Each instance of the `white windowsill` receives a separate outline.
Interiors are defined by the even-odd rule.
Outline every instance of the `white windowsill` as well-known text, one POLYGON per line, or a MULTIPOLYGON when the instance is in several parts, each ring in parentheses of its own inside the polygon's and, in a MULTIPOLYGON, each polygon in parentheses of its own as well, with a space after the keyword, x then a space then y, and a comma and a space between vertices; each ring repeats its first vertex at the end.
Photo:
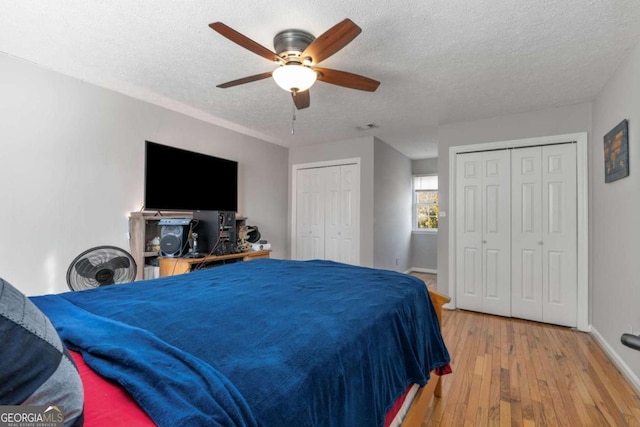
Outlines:
POLYGON ((413 229, 412 232, 414 234, 436 234, 438 233, 438 229, 413 229))

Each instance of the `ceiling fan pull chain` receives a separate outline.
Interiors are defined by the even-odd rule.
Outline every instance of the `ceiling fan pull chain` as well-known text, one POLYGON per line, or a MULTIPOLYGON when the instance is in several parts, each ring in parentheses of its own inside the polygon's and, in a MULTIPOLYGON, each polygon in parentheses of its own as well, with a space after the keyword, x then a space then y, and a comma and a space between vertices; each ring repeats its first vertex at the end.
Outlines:
POLYGON ((295 135, 295 123, 296 117, 295 110, 296 112, 295 102, 292 101, 292 119, 291 134, 294 135, 295 135))

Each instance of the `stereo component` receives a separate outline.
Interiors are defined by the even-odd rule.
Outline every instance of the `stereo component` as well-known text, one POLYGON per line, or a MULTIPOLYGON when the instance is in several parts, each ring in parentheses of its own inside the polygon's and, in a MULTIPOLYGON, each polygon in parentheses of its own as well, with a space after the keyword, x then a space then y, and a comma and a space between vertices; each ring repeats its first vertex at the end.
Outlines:
POLYGON ((235 211, 194 211, 194 221, 196 221, 195 231, 199 234, 199 246, 203 252, 214 255, 223 255, 235 253, 236 249, 237 237, 235 215, 235 211))
POLYGON ((187 218, 167 218, 159 221, 160 231, 160 255, 166 257, 180 257, 186 254, 188 250, 188 241, 191 224, 191 220, 187 218))

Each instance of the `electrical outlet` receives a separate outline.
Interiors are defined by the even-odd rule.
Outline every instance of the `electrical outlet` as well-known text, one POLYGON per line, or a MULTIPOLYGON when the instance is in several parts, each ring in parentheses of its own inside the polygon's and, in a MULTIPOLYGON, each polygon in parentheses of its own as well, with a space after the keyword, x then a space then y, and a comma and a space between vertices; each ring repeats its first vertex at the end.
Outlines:
POLYGON ((627 333, 634 334, 634 330, 632 325, 630 324, 628 324, 627 327, 627 333))
POLYGON ((398 266, 399 264, 399 260, 397 257, 395 260, 395 265, 398 266))

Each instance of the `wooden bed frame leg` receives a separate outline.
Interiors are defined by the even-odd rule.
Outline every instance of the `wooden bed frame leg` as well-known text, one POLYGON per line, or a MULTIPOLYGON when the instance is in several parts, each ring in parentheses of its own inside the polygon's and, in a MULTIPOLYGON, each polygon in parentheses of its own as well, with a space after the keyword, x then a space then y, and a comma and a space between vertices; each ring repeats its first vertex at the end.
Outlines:
POLYGON ((437 397, 441 397, 442 395, 442 377, 438 376, 438 377, 435 389, 434 390, 434 396, 437 397))
MULTIPOLYGON (((442 325, 442 315, 443 305, 451 301, 448 296, 444 295, 432 290, 429 290, 429 294, 433 303, 440 325, 442 325)), ((438 397, 442 397, 442 377, 438 376, 436 385, 434 391, 434 396, 438 397)))

